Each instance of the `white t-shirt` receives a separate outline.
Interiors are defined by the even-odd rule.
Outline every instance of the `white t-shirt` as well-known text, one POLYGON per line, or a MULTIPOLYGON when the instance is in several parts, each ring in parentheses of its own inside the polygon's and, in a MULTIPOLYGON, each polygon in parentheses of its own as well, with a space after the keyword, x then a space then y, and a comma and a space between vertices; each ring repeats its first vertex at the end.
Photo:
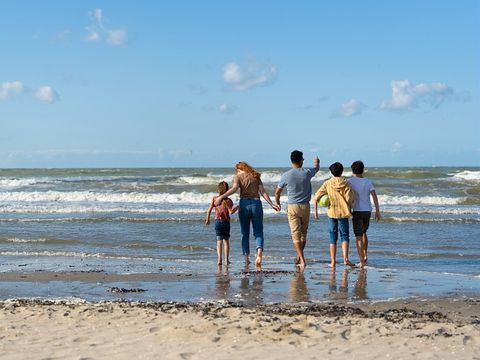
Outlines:
POLYGON ((354 198, 353 207, 352 211, 372 211, 372 208, 370 198, 370 193, 375 190, 373 184, 369 179, 357 177, 353 176, 347 180, 351 185, 354 192, 354 198))

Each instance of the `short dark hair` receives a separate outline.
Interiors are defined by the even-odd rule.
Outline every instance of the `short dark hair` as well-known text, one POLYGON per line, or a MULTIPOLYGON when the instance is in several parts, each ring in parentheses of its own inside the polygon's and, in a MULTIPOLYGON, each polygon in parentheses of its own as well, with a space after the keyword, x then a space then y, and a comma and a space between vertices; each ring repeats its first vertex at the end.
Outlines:
POLYGON ((343 165, 339 162, 334 162, 336 163, 331 164, 329 168, 333 176, 338 177, 342 175, 344 169, 343 165))
POLYGON ((351 171, 352 169, 353 174, 359 175, 363 174, 364 170, 364 164, 362 161, 358 160, 358 161, 353 162, 351 166, 351 171))
POLYGON ((291 157, 290 155, 291 162, 297 164, 303 161, 303 152, 296 150, 295 150, 291 152, 291 157))

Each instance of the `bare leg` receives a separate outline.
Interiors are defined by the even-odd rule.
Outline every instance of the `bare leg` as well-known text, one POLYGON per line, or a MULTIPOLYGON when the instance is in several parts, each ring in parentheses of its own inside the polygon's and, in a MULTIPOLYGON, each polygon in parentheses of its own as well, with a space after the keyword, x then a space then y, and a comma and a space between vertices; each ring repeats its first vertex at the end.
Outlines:
POLYGON ((257 252, 255 263, 255 265, 257 268, 261 268, 262 265, 263 253, 262 249, 258 249, 257 252))
POLYGON ((367 255, 368 245, 368 237, 366 233, 364 233, 363 236, 363 240, 364 258, 364 262, 367 263, 368 259, 368 253, 367 255))
POLYGON ((229 262, 230 264, 229 257, 229 241, 230 240, 226 239, 224 241, 224 255, 225 263, 228 267, 229 262))
POLYGON ((360 261, 360 266, 362 269, 365 265, 365 252, 363 246, 363 236, 356 236, 356 240, 357 250, 360 261))
POLYGON ((249 265, 250 264, 249 255, 245 255, 244 257, 245 261, 245 265, 249 265))
POLYGON ((304 256, 303 251, 304 246, 302 246, 302 242, 294 242, 294 247, 297 253, 297 255, 298 263, 295 265, 303 267, 306 265, 304 256))
POLYGON ((355 265, 350 261, 348 257, 349 247, 349 242, 347 241, 342 241, 342 247, 344 262, 344 264, 350 266, 354 267, 355 265))
POLYGON ((217 240, 217 265, 221 265, 222 263, 222 240, 217 240))
POLYGON ((336 265, 336 257, 337 245, 331 244, 330 245, 330 254, 331 262, 330 267, 333 269, 336 265))

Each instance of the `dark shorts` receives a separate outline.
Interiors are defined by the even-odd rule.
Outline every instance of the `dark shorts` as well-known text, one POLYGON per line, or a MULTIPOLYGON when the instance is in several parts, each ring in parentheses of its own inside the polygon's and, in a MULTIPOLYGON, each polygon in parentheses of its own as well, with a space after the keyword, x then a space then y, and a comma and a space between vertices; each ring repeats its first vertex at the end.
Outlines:
POLYGON ((216 220, 215 223, 215 229, 217 240, 229 240, 230 236, 230 222, 228 221, 216 220))
POLYGON ((369 211, 356 211, 352 212, 352 214, 353 218, 352 219, 353 228, 355 236, 361 236, 366 233, 369 227, 371 212, 369 211))

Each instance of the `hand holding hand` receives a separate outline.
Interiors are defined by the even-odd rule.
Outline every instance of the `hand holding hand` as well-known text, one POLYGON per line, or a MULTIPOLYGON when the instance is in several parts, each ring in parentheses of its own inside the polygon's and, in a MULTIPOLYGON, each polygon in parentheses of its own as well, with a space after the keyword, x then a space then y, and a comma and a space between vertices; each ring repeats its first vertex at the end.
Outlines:
POLYGON ((276 211, 279 212, 281 210, 281 206, 276 204, 272 204, 272 208, 276 211))

